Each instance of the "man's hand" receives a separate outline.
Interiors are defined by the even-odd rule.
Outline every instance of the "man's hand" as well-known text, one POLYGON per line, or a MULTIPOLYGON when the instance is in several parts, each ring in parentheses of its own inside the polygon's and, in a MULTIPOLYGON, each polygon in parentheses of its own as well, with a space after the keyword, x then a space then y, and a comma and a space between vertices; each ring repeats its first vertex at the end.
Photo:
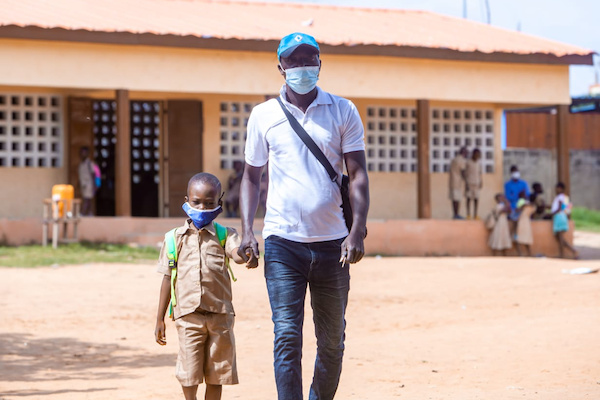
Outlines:
POLYGON ((342 262, 344 267, 345 262, 352 263, 356 263, 362 259, 364 255, 364 229, 352 229, 350 233, 342 243, 341 246, 341 255, 340 262, 342 262))
POLYGON ((165 325, 164 320, 160 320, 156 322, 155 333, 155 339, 158 344, 163 346, 166 345, 167 341, 166 343, 165 325))
POLYGON ((238 254, 246 263, 246 267, 250 269, 256 268, 258 265, 259 252, 258 247, 258 242, 253 234, 245 234, 238 250, 238 254))

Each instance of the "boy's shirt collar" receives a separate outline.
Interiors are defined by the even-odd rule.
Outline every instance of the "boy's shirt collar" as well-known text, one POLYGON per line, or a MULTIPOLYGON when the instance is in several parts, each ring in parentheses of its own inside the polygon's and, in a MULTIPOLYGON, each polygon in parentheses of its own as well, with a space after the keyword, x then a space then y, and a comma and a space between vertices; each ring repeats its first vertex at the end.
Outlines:
POLYGON ((182 235, 186 233, 191 230, 191 231, 195 233, 199 233, 200 231, 205 230, 213 236, 216 236, 216 231, 212 222, 200 229, 196 228, 191 219, 192 218, 188 218, 185 223, 183 227, 179 228, 181 229, 177 231, 177 233, 182 235))

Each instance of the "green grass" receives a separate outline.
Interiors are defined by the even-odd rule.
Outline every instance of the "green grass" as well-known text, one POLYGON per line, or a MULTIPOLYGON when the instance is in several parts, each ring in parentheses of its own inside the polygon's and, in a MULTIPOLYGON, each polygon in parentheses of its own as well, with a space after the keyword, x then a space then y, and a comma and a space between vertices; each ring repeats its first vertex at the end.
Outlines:
POLYGON ((9 267, 32 267, 58 265, 79 264, 99 262, 133 263, 142 262, 154 262, 158 259, 159 251, 151 247, 134 247, 123 245, 81 242, 83 243, 66 244, 60 245, 55 250, 50 246, 31 245, 14 247, 0 246, 0 266, 9 267))
POLYGON ((571 217, 575 223, 576 230, 583 230, 587 231, 600 232, 600 211, 592 210, 582 207, 574 207, 571 214, 571 217))

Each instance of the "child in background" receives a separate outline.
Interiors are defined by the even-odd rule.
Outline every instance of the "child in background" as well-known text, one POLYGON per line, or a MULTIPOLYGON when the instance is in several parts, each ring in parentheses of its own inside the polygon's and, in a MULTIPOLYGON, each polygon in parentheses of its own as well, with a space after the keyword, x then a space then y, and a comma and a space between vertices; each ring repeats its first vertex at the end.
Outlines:
POLYGON ((547 206, 543 196, 544 191, 542 186, 540 182, 536 182, 532 184, 532 192, 529 199, 530 202, 535 208, 531 218, 535 220, 549 219, 550 217, 547 213, 548 206, 547 206))
POLYGON ((506 250, 512 248, 512 242, 509 227, 507 216, 511 211, 510 203, 508 202, 503 194, 499 193, 495 195, 496 205, 493 213, 496 221, 489 237, 488 244, 492 250, 494 256, 498 251, 502 252, 502 255, 506 255, 506 250))
POLYGON ((525 247, 528 256, 531 256, 531 246, 533 243, 533 237, 531 223, 531 215, 536 208, 528 202, 526 193, 524 190, 519 193, 519 199, 516 204, 517 210, 519 213, 519 217, 517 221, 516 234, 515 239, 516 245, 515 245, 518 255, 521 256, 521 246, 525 247))
POLYGON ((562 259, 564 256, 564 247, 568 248, 572 253, 575 260, 579 257, 578 253, 570 243, 566 240, 565 235, 569 228, 568 214, 570 213, 571 206, 569 198, 565 193, 565 185, 560 181, 556 186, 556 196, 552 203, 551 212, 553 223, 553 231, 558 242, 559 246, 559 255, 562 259))
MULTIPOLYGON (((166 345, 164 317, 171 298, 171 273, 175 274, 174 293, 176 301, 173 308, 173 315, 179 338, 179 351, 176 369, 176 375, 181 385, 186 400, 195 400, 199 383, 206 382, 205 400, 220 400, 223 384, 238 384, 236 365, 235 346, 233 333, 234 317, 231 285, 226 257, 240 264, 244 262, 238 251, 241 238, 233 228, 225 228, 227 233, 223 247, 218 237, 217 225, 212 222, 222 210, 221 205, 222 190, 219 180, 212 174, 200 173, 193 176, 189 181, 183 209, 190 218, 175 231, 176 265, 169 267, 167 237, 162 245, 157 271, 163 275, 160 293, 155 333, 157 344, 166 345)), ((247 264, 248 269, 257 266, 247 264)))
POLYGON ((466 180, 466 201, 467 219, 471 219, 470 208, 470 203, 473 199, 473 219, 478 220, 478 201, 482 185, 482 166, 480 161, 481 157, 481 149, 475 148, 472 152, 471 158, 467 160, 465 172, 466 180))

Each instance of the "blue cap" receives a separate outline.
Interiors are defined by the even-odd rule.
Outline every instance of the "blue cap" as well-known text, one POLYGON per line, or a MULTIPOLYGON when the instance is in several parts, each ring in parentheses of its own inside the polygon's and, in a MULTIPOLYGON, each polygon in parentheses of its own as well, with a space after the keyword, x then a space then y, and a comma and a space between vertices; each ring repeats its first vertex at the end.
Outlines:
POLYGON ((296 32, 286 36, 281 40, 278 48, 277 53, 278 61, 282 57, 286 57, 290 56, 295 49, 301 45, 308 45, 314 48, 320 53, 320 50, 315 38, 307 34, 296 32))

